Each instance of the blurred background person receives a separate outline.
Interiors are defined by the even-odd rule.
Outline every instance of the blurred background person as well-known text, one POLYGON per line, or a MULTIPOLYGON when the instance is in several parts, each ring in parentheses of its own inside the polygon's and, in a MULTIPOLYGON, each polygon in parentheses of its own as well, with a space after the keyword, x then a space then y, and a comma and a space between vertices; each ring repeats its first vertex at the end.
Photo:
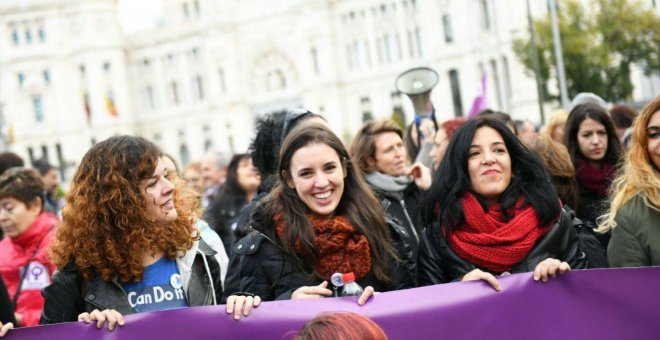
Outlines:
MULTIPOLYGON (((2 152, 0 155, 0 176, 8 169, 15 167, 23 167, 24 163, 23 159, 14 153, 10 152, 2 152)), ((0 241, 3 237, 3 233, 0 228, 0 241)))
POLYGON ((546 124, 541 130, 541 134, 553 140, 562 144, 565 144, 565 140, 564 136, 565 132, 565 125, 568 118, 568 111, 561 109, 554 111, 550 118, 546 124))
POLYGON ((587 256, 589 268, 604 268, 608 267, 606 252, 606 248, 599 240, 595 231, 596 225, 588 221, 584 221, 576 217, 576 215, 573 209, 576 205, 578 200, 578 192, 573 165, 565 146, 545 136, 538 136, 538 137, 527 141, 525 144, 539 155, 544 163, 559 197, 563 204, 563 209, 571 216, 572 224, 577 234, 582 249, 587 256))
POLYGON ((183 169, 181 176, 188 184, 188 186, 201 196, 204 190, 204 186, 201 174, 201 162, 195 161, 186 165, 183 169))
POLYGON ((235 229, 235 223, 241 209, 254 198, 260 185, 260 178, 258 173, 254 167, 250 156, 246 154, 238 154, 233 156, 229 164, 226 179, 218 196, 210 203, 209 207, 205 210, 204 219, 222 239, 225 249, 231 249, 234 242, 233 230, 235 229))
POLYGON ((58 220, 56 216, 44 209, 42 198, 44 187, 40 176, 34 169, 18 168, 11 168, 0 176, 0 227, 6 236, 0 243, 0 273, 7 287, 8 293, 12 300, 17 326, 31 326, 38 325, 44 300, 40 290, 51 283, 51 277, 55 268, 48 255, 51 242, 55 234, 55 230, 58 220))
POLYGON ((516 126, 517 134, 518 138, 522 141, 525 141, 533 139, 538 135, 536 129, 536 128, 532 122, 526 119, 521 120, 515 120, 514 122, 516 126))
POLYGON ((631 127, 633 122, 637 115, 637 111, 631 107, 627 105, 616 105, 611 108, 609 112, 615 127, 616 133, 625 150, 627 149, 629 144, 632 131, 631 127))
POLYGON ((367 317, 357 313, 351 312, 338 312, 334 313, 324 313, 307 322, 294 339, 299 340, 386 340, 387 336, 381 327, 367 317))
MULTIPOLYGON (((613 126, 612 120, 607 112, 598 105, 585 104, 576 106, 570 113, 566 125, 565 143, 575 169, 578 188, 578 198, 576 213, 579 218, 595 224, 598 217, 606 213, 609 205, 608 196, 611 182, 615 175, 617 163, 622 154, 622 148, 613 126)), ((609 236, 605 235, 600 237, 606 246, 609 236)))
POLYGON ((503 123, 517 136, 518 134, 517 127, 515 123, 509 114, 503 112, 497 111, 490 109, 486 109, 480 112, 479 112, 478 116, 487 116, 494 119, 498 120, 503 123))
POLYGON ((39 160, 34 163, 33 166, 39 173, 44 184, 44 209, 51 212, 57 216, 59 215, 64 202, 60 202, 63 198, 63 193, 58 192, 59 188, 59 173, 58 169, 50 164, 45 160, 39 160))
POLYGON ((432 181, 430 169, 420 163, 410 166, 407 152, 402 139, 402 131, 398 125, 390 120, 373 120, 364 124, 354 137, 350 149, 350 154, 359 171, 379 200, 387 202, 383 206, 385 213, 397 223, 405 228, 407 233, 411 235, 409 244, 413 251, 413 259, 416 259, 422 227, 419 219, 418 206, 424 193, 430 186, 432 181))
POLYGON ((433 148, 431 149, 429 154, 432 159, 432 174, 434 175, 439 166, 440 163, 446 152, 447 147, 456 130, 465 122, 465 118, 454 118, 441 123, 435 135, 433 148))
POLYGON ((228 162, 224 154, 213 150, 205 155, 201 162, 201 174, 204 187, 204 191, 202 197, 202 207, 205 209, 218 194, 220 191, 221 187, 226 179, 228 162))
POLYGON ((609 213, 603 217, 601 227, 597 230, 605 233, 611 231, 611 238, 608 249, 608 259, 611 267, 627 267, 656 266, 660 265, 660 95, 647 104, 633 125, 633 133, 629 151, 626 155, 622 170, 614 182, 613 196, 609 213))

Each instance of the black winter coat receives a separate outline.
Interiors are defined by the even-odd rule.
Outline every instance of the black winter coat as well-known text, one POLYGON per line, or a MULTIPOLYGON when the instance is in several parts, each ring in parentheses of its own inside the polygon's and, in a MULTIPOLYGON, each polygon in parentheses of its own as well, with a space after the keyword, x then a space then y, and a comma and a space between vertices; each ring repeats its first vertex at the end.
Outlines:
MULTIPOLYGON (((240 292, 256 294, 266 301, 286 299, 290 298, 293 291, 303 286, 310 286, 319 285, 323 280, 319 278, 312 278, 307 274, 312 271, 307 268, 297 269, 290 255, 282 249, 275 232, 275 225, 271 217, 260 216, 252 221, 266 221, 267 225, 260 225, 255 227, 261 231, 254 230, 237 242, 233 249, 234 255, 240 256, 239 262, 240 280, 240 292)), ((371 272, 356 282, 362 287, 371 286, 379 292, 415 287, 413 275, 415 266, 412 257, 412 252, 407 241, 410 235, 401 227, 388 220, 395 247, 401 257, 401 261, 392 260, 390 274, 391 283, 386 283, 377 279, 371 272)), ((261 208, 256 211, 259 216, 261 208)))
MULTIPOLYGON (((432 225, 426 228, 421 246, 418 264, 419 276, 418 280, 420 286, 443 283, 461 280, 463 276, 479 267, 461 258, 450 248, 443 237, 438 222, 432 225)), ((527 256, 508 271, 513 274, 533 271, 538 263, 548 258, 554 258, 568 263, 572 269, 586 269, 588 263, 586 256, 581 247, 572 224, 572 218, 566 211, 562 210, 561 216, 548 233, 538 240, 527 256)))
MULTIPOLYGON (((40 323, 47 324, 77 321, 78 315, 84 312, 91 312, 95 309, 102 310, 113 309, 124 315, 134 314, 135 310, 130 305, 125 292, 118 280, 109 282, 102 280, 98 274, 91 280, 84 280, 80 274, 75 264, 71 264, 53 274, 53 282, 42 291, 45 301, 40 323)), ((190 277, 187 284, 186 297, 189 306, 196 306, 213 305, 213 295, 219 304, 222 297, 222 283, 220 277, 220 267, 214 256, 216 252, 201 239, 190 268, 190 277), (210 272, 206 271, 203 255, 206 259, 210 272)))

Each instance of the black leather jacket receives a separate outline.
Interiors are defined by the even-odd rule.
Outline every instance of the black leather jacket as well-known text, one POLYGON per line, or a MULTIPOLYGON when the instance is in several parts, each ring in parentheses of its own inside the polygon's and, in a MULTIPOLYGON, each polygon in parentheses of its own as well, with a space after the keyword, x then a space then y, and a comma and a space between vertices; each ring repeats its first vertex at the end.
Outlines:
MULTIPOLYGON (((548 258, 554 258, 568 263, 572 269, 586 269, 588 262, 586 256, 582 250, 575 231, 572 225, 571 216, 562 208, 561 216, 548 233, 538 240, 527 256, 508 271, 513 274, 533 271, 538 263, 548 258)), ((459 280, 466 274, 479 267, 461 258, 450 248, 442 236, 439 224, 435 223, 426 228, 420 249, 420 254, 418 263, 419 277, 419 286, 443 283, 459 280)))
MULTIPOLYGON (((92 281, 83 279, 74 263, 72 263, 54 273, 52 283, 43 290, 45 301, 40 324, 47 324, 76 321, 80 313, 108 309, 113 309, 124 315, 136 313, 128 302, 126 293, 117 279, 110 282, 102 280, 96 273, 92 281)), ((220 277, 220 267, 214 256, 216 252, 200 239, 183 257, 177 259, 177 265, 184 280, 184 286, 189 307, 195 306, 214 305, 214 300, 220 303, 222 296, 222 283, 220 277)))
MULTIPOLYGON (((309 268, 296 268, 292 259, 280 246, 274 231, 275 227, 271 217, 259 218, 270 225, 256 226, 261 231, 253 230, 234 245, 233 254, 238 257, 239 267, 232 270, 239 270, 240 291, 258 295, 265 301, 274 300, 289 299, 294 290, 303 286, 319 285, 323 280, 319 278, 313 278, 306 274, 310 272, 309 268)), ((356 282, 363 287, 371 286, 377 291, 387 291, 415 287, 414 273, 415 265, 408 240, 411 236, 400 226, 388 219, 392 239, 400 261, 392 260, 389 271, 391 283, 381 282, 371 272, 356 282)), ((257 209, 256 214, 263 213, 257 209)))

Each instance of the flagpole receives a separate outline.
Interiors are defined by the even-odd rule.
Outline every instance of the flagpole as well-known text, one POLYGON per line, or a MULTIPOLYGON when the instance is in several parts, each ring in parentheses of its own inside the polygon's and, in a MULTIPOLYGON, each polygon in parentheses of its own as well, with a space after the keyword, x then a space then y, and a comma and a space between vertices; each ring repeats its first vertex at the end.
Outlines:
POLYGON ((562 105, 564 109, 568 110, 570 103, 568 98, 566 81, 565 70, 563 60, 563 54, 561 44, 561 40, 557 16, 557 4, 556 0, 549 0, 552 29, 553 39, 555 54, 557 70, 559 80, 561 100, 562 105))
POLYGON ((544 101, 542 82, 540 74, 540 68, 538 56, 537 46, 535 36, 533 23, 531 13, 529 0, 526 0, 527 10, 527 15, 530 34, 530 40, 531 42, 530 47, 533 67, 536 80, 539 109, 542 124, 545 124, 545 119, 543 103, 544 101))

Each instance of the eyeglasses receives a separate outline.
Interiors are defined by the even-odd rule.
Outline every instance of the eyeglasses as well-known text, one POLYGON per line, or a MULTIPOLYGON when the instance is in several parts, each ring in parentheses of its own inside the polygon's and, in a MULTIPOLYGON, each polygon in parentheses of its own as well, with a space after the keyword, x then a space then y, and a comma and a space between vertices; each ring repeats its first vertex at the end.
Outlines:
POLYGON ((290 131, 290 129, 294 126, 296 121, 302 117, 313 113, 308 110, 304 109, 295 109, 287 112, 282 129, 280 139, 281 144, 290 131))

